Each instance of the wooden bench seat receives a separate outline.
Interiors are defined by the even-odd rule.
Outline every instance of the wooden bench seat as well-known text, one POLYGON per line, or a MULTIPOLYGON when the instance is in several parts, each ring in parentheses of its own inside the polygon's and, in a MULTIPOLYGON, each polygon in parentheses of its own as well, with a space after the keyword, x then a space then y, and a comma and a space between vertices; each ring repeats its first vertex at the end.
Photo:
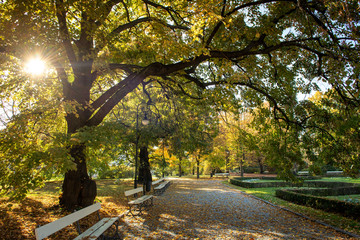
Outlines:
POLYGON ((157 195, 159 195, 163 193, 170 184, 170 181, 165 181, 163 182, 159 185, 155 187, 154 188, 154 193, 157 195))
POLYGON ((166 179, 162 178, 156 181, 153 181, 152 184, 153 186, 158 184, 165 180, 166 179))
POLYGON ((82 219, 97 211, 98 212, 101 207, 101 203, 96 203, 92 205, 70 214, 64 217, 52 222, 39 227, 35 229, 36 240, 40 240, 45 238, 62 229, 76 222, 77 224, 77 229, 80 235, 73 240, 96 239, 104 235, 102 234, 114 224, 116 228, 115 234, 110 238, 117 239, 122 239, 118 231, 118 227, 119 219, 118 217, 108 218, 103 218, 101 219, 99 214, 99 221, 82 233, 78 222, 82 219))
POLYGON ((215 173, 215 175, 213 176, 218 177, 229 177, 230 174, 228 173, 215 173))
POLYGON ((142 196, 137 198, 138 193, 143 193, 143 187, 137 187, 139 188, 129 190, 124 193, 128 200, 128 207, 129 207, 127 215, 138 216, 138 215, 142 215, 142 211, 153 205, 153 195, 144 195, 142 196))

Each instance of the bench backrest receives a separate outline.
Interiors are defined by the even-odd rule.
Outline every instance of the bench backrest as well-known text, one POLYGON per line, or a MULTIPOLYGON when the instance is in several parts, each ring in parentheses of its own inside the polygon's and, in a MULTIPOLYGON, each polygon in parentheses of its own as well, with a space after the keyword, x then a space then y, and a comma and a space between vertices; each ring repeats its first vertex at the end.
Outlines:
POLYGON ((43 239, 58 231, 75 222, 83 218, 100 209, 101 208, 101 204, 100 203, 96 203, 92 205, 75 212, 68 215, 64 217, 52 222, 35 229, 35 231, 36 239, 39 240, 43 239))
POLYGON ((143 192, 143 187, 138 187, 138 188, 125 191, 124 193, 127 198, 129 196, 132 195, 142 192, 143 192))
POLYGON ((156 181, 152 182, 152 185, 155 185, 165 180, 166 179, 162 178, 156 181))

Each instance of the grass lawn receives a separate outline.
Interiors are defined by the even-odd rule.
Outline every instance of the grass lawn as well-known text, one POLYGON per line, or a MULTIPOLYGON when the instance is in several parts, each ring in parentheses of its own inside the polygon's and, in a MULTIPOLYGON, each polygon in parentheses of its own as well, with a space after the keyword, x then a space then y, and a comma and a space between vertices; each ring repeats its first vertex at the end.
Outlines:
MULTIPOLYGON (((294 204, 281 199, 275 197, 275 192, 277 188, 244 188, 237 186, 231 184, 227 182, 225 183, 246 193, 260 198, 282 207, 284 207, 290 210, 300 213, 309 217, 320 221, 341 229, 360 235, 360 222, 352 219, 346 218, 340 215, 326 212, 308 207, 294 204)), ((355 183, 360 183, 360 179, 342 178, 325 178, 316 181, 337 181, 355 183)), ((270 181, 274 181, 272 180, 259 180, 259 182, 270 181)), ((337 198, 342 198, 340 197, 334 197, 337 198)), ((357 194, 353 196, 358 196, 357 194)))

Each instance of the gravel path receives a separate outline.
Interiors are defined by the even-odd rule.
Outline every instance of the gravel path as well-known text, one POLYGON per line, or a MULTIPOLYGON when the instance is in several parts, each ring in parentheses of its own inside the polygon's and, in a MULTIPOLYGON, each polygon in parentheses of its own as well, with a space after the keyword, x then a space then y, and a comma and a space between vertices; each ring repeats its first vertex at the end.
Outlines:
POLYGON ((137 217, 125 216, 120 228, 124 235, 125 239, 351 239, 346 236, 340 234, 332 229, 305 219, 289 212, 285 211, 243 194, 239 191, 235 190, 223 185, 219 180, 171 179, 171 186, 160 196, 156 196, 154 200, 154 206, 141 217, 137 217))

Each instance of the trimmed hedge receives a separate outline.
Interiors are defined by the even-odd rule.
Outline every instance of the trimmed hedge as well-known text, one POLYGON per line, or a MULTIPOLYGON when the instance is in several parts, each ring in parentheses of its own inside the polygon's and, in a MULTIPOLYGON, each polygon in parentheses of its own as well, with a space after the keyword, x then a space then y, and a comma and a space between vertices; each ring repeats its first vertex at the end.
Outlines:
MULTIPOLYGON (((246 182, 238 179, 232 178, 228 180, 230 183, 241 187, 248 188, 259 188, 278 187, 285 187, 292 186, 291 183, 287 182, 246 182)), ((270 179, 273 180, 275 179, 270 179)))
POLYGON ((330 196, 349 195, 353 195, 360 194, 360 186, 350 186, 348 187, 329 188, 325 188, 305 189, 291 189, 291 191, 298 193, 316 196, 330 196))
POLYGON ((229 179, 229 183, 246 188, 257 188, 280 187, 312 187, 313 189, 277 189, 275 196, 294 203, 307 206, 325 211, 339 213, 344 216, 356 219, 360 219, 360 205, 348 202, 318 197, 321 196, 328 196, 347 195, 360 194, 360 185, 352 183, 340 182, 312 181, 304 181, 299 183, 283 182, 270 182, 278 178, 261 178, 271 180, 268 182, 248 182, 243 180, 249 180, 253 178, 233 178, 229 179))
MULTIPOLYGON (((300 187, 304 186, 308 187, 325 188, 346 188, 350 187, 359 186, 353 183, 337 182, 314 181, 308 181, 306 180, 300 183, 284 182, 247 182, 243 180, 248 180, 253 178, 230 178, 229 181, 230 183, 241 187, 248 188, 260 188, 281 187, 300 187)), ((273 178, 269 177, 270 178, 258 178, 261 179, 274 180, 278 180, 277 178, 273 178)))
POLYGON ((276 197, 298 204, 303 205, 322 210, 329 212, 339 213, 341 215, 355 219, 360 219, 360 205, 348 202, 330 199, 305 194, 297 192, 287 189, 287 190, 284 189, 280 190, 276 190, 276 197))
POLYGON ((265 176, 261 176, 259 177, 255 177, 257 178, 251 177, 233 177, 232 179, 238 180, 240 181, 254 179, 269 180, 280 180, 276 177, 265 176))

